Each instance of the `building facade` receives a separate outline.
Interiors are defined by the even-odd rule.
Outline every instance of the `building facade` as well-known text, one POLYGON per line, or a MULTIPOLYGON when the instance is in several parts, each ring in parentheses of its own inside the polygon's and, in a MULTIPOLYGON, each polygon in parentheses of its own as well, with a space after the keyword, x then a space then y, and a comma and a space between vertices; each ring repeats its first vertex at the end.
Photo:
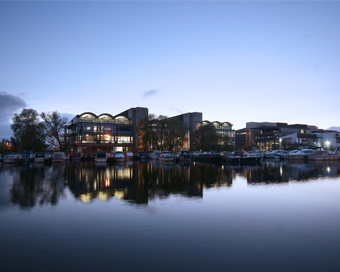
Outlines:
POLYGON ((263 123, 255 122, 246 123, 246 144, 247 148, 255 148, 263 150, 274 150, 280 148, 280 137, 282 137, 294 133, 307 134, 317 129, 317 127, 304 124, 294 124, 290 125, 286 123, 281 123, 261 122, 263 123))
POLYGON ((246 149, 246 128, 242 128, 244 129, 235 130, 235 149, 237 150, 246 149))
POLYGON ((198 128, 201 125, 205 125, 210 124, 214 127, 217 133, 217 134, 221 136, 221 140, 220 144, 224 144, 224 139, 228 139, 233 146, 235 146, 235 130, 232 129, 232 125, 233 126, 230 122, 225 122, 213 121, 213 122, 205 120, 200 124, 198 124, 198 128))
POLYGON ((340 132, 330 130, 326 130, 318 129, 319 130, 315 130, 310 133, 305 134, 299 133, 294 133, 281 137, 280 136, 280 141, 282 144, 285 140, 287 143, 292 143, 292 144, 296 143, 302 145, 311 145, 324 148, 325 149, 335 149, 339 150, 340 144, 340 132))
POLYGON ((181 121, 183 121, 186 126, 187 126, 188 130, 186 137, 186 141, 183 144, 183 149, 190 150, 194 150, 195 146, 194 143, 195 137, 194 137, 196 129, 197 129, 202 122, 202 113, 200 112, 189 112, 191 113, 186 113, 172 117, 170 118, 176 118, 181 121))
POLYGON ((68 141, 71 151, 77 151, 83 153, 95 153, 99 151, 107 152, 108 153, 112 151, 122 151, 124 152, 129 151, 136 152, 138 145, 138 120, 149 113, 147 108, 132 108, 115 116, 105 113, 98 115, 90 112, 86 112, 75 116, 69 123, 67 128, 68 132, 68 141))
MULTIPOLYGON (((195 150, 195 132, 200 126, 209 124, 213 125, 216 130, 217 134, 221 135, 224 138, 228 138, 232 145, 235 145, 235 132, 232 128, 232 124, 228 122, 223 122, 215 121, 211 122, 206 120, 203 121, 201 112, 189 112, 191 113, 186 113, 172 117, 170 118, 176 118, 184 122, 188 129, 187 137, 187 142, 183 143, 183 148, 189 150, 195 150)), ((222 145, 224 142, 222 138, 221 143, 222 145)))

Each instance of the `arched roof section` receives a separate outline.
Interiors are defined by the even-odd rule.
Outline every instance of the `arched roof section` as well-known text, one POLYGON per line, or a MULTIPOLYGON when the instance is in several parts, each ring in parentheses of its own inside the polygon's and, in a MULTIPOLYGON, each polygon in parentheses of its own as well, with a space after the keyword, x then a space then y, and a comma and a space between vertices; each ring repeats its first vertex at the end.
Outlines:
POLYGON ((213 121, 212 124, 215 125, 216 124, 221 126, 223 124, 221 122, 217 121, 213 121))
POLYGON ((97 118, 97 117, 94 113, 90 112, 85 112, 81 114, 78 119, 79 122, 96 122, 97 118))
POLYGON ((97 118, 97 115, 93 114, 95 113, 89 112, 85 112, 81 114, 80 113, 79 117, 85 117, 87 115, 91 115, 95 118, 97 118))
POLYGON ((117 124, 131 124, 132 122, 131 118, 128 117, 123 115, 117 115, 119 116, 115 116, 113 122, 117 124))
POLYGON ((112 119, 114 119, 114 117, 110 114, 106 113, 105 113, 98 115, 98 118, 104 118, 106 116, 112 119))
POLYGON ((203 120, 205 121, 202 121, 202 125, 212 124, 211 123, 211 122, 207 120, 203 120))
POLYGON ((229 122, 223 122, 222 125, 227 125, 231 127, 234 126, 229 122))

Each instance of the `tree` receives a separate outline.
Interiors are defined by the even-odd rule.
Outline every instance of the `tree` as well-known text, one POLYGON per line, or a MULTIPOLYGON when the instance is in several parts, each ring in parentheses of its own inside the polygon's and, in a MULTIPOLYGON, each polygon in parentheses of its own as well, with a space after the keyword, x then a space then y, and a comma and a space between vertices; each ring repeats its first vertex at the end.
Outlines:
POLYGON ((195 132, 195 148, 198 150, 209 151, 216 150, 220 150, 219 141, 221 141, 221 137, 217 132, 215 128, 212 124, 208 124, 204 125, 201 125, 195 132))
POLYGON ((150 148, 152 143, 151 144, 152 138, 152 132, 151 127, 150 129, 152 123, 155 118, 155 116, 154 114, 150 114, 145 116, 138 121, 138 141, 139 139, 138 145, 138 149, 141 150, 145 151, 149 151, 150 148))
POLYGON ((153 114, 151 114, 139 120, 138 126, 139 132, 139 149, 147 151, 150 150, 167 150, 171 151, 175 149, 181 149, 183 144, 183 140, 185 136, 187 129, 183 121, 181 121, 176 118, 169 118, 166 116, 161 115, 157 117, 153 114))
POLYGON ((19 145, 21 149, 32 149, 36 151, 41 151, 45 148, 44 137, 44 126, 39 118, 39 114, 33 109, 23 109, 20 114, 14 114, 14 117, 12 119, 13 123, 11 126, 14 136, 11 140, 12 142, 15 141, 19 145))
POLYGON ((43 111, 40 115, 43 121, 44 127, 44 136, 45 141, 59 148, 59 150, 63 150, 64 148, 63 143, 61 139, 62 136, 67 136, 65 135, 64 134, 65 126, 67 122, 67 118, 65 117, 61 117, 59 112, 55 111, 51 112, 53 113, 45 113, 43 111))

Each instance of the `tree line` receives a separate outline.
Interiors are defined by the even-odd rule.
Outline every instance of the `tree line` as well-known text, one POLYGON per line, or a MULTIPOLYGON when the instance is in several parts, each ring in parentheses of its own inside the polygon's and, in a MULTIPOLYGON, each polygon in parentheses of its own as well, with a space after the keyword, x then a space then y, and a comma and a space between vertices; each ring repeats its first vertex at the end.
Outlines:
POLYGON ((9 140, 3 139, 1 143, 0 151, 3 151, 33 150, 37 152, 41 151, 45 151, 48 145, 53 145, 57 149, 64 151, 65 147, 61 138, 64 134, 65 130, 65 126, 67 123, 67 118, 61 116, 58 111, 48 112, 47 113, 43 112, 39 114, 35 109, 23 109, 20 113, 16 113, 12 118, 12 123, 11 128, 13 132, 13 136, 9 140))

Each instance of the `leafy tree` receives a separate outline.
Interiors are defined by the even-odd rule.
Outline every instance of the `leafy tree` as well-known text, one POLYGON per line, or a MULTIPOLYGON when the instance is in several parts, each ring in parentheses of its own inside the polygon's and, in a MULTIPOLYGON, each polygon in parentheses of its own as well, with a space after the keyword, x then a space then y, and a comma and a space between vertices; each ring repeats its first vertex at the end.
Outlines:
POLYGON ((13 145, 13 141, 20 146, 21 149, 32 149, 36 151, 41 151, 45 148, 44 139, 44 127, 43 123, 39 120, 39 114, 33 109, 23 109, 20 114, 14 114, 14 117, 12 119, 13 123, 10 128, 13 130, 14 138, 11 139, 13 145))
POLYGON ((169 118, 166 116, 161 115, 157 117, 153 114, 149 114, 140 120, 138 125, 139 131, 139 149, 147 151, 152 150, 168 150, 181 149, 183 142, 187 129, 184 123, 176 118, 169 118))
POLYGON ((218 151, 234 151, 234 149, 235 149, 233 144, 232 143, 231 139, 227 135, 225 136, 220 138, 218 151))
POLYGON ((55 111, 51 112, 53 113, 46 113, 42 112, 40 115, 41 119, 42 118, 44 126, 44 131, 45 141, 59 148, 59 150, 63 150, 64 148, 61 138, 64 134, 65 128, 65 126, 67 122, 67 118, 65 117, 61 117, 59 112, 55 111))
POLYGON ((152 131, 150 127, 152 123, 152 122, 155 118, 155 115, 153 114, 149 114, 140 119, 138 123, 138 141, 139 139, 138 148, 139 150, 148 151, 150 150, 152 144, 151 141, 153 137, 152 136, 152 131))
POLYGON ((198 150, 207 151, 218 150, 220 149, 219 142, 220 140, 221 142, 221 137, 217 132, 215 128, 212 124, 207 124, 205 125, 201 125, 195 132, 195 148, 198 150))

